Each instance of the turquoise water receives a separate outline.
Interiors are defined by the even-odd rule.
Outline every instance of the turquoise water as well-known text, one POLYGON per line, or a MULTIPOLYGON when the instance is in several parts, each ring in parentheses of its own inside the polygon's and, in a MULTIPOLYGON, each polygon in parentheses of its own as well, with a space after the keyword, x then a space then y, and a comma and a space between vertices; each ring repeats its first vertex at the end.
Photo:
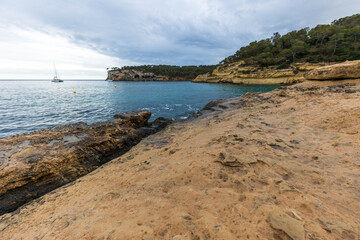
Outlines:
POLYGON ((209 101, 239 96, 249 92, 262 92, 274 90, 277 86, 246 86, 223 84, 203 84, 187 82, 118 82, 96 81, 66 81, 62 83, 53 83, 49 81, 18 81, 0 81, 0 138, 44 128, 81 121, 89 123, 113 119, 114 114, 128 111, 144 109, 152 112, 152 120, 158 117, 173 118, 184 118, 204 107, 209 101))

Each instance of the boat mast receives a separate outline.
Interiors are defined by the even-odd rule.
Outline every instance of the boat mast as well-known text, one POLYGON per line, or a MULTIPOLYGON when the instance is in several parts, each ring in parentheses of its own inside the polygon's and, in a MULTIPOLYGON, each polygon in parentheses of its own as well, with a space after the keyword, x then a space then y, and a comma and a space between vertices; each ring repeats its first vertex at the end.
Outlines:
POLYGON ((55 77, 58 78, 56 68, 54 63, 53 66, 54 64, 55 77))

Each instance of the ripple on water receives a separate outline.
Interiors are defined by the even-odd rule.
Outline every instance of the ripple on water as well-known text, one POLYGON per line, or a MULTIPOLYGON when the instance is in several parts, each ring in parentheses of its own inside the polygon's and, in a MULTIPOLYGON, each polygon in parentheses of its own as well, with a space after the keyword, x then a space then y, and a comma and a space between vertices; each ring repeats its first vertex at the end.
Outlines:
POLYGON ((278 86, 248 86, 213 84, 199 84, 188 82, 139 82, 135 85, 124 82, 117 82, 117 88, 113 88, 113 83, 104 81, 66 81, 60 84, 55 84, 48 81, 12 81, 0 81, 0 138, 44 128, 81 121, 91 123, 112 119, 114 114, 142 109, 152 112, 151 121, 158 117, 173 118, 183 118, 199 110, 209 102, 214 100, 239 96, 249 91, 255 92, 272 90, 278 86), (72 92, 76 90, 76 95, 72 92))

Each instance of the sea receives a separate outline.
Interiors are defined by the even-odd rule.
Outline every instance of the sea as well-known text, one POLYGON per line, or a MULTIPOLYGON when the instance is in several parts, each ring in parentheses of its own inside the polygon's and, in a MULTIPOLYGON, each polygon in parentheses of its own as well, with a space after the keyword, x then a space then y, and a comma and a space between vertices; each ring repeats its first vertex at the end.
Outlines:
POLYGON ((113 114, 137 110, 149 110, 152 114, 150 121, 160 117, 179 119, 184 119, 203 108, 208 102, 219 99, 236 97, 249 92, 267 92, 279 87, 275 85, 267 86, 252 86, 225 84, 218 84, 183 82, 112 82, 101 80, 66 80, 61 83, 54 83, 50 81, 21 80, 0 80, 0 139, 13 135, 70 123, 80 122, 91 123, 113 119, 113 114))

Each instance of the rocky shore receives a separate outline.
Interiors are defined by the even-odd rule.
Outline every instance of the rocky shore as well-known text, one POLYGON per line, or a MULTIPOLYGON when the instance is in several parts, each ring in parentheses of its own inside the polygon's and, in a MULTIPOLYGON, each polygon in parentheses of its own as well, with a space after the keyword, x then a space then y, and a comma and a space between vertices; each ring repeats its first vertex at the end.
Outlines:
MULTIPOLYGON (((116 157, 101 167, 69 184, 58 188, 8 214, 0 216, 0 239, 203 239, 247 239, 318 240, 359 239, 360 221, 358 215, 360 211, 360 150, 360 69, 352 67, 351 73, 358 71, 358 79, 330 81, 342 68, 337 65, 326 72, 333 72, 321 81, 306 81, 265 93, 249 93, 240 97, 211 102, 192 120, 170 124, 161 131, 146 138, 123 155, 116 157)), ((25 156, 23 162, 16 159, 9 166, 19 166, 32 172, 34 159, 27 157, 35 149, 20 149, 19 156, 16 149, 6 151, 14 157, 25 156)), ((122 128, 115 127, 105 132, 91 149, 102 146, 110 139, 117 140, 122 128)), ((55 147, 58 142, 44 141, 42 145, 49 144, 48 152, 43 154, 48 160, 44 166, 56 173, 60 165, 52 165, 51 154, 57 151, 55 147)), ((149 113, 141 112, 131 126, 140 126, 149 113)), ((60 148, 66 151, 66 140, 63 133, 59 138, 60 148)), ((96 125, 87 129, 89 136, 97 134, 96 125)), ((108 153, 109 148, 96 150, 96 156, 108 153)), ((11 140, 21 139, 26 142, 26 135, 21 135, 11 140)), ((40 143, 30 140, 24 146, 40 143)), ((18 180, 12 179, 7 185, 15 184, 18 180)), ((66 134, 78 138, 82 135, 66 134)), ((77 152, 70 148, 68 153, 77 152)))
POLYGON ((314 64, 308 63, 298 63, 290 65, 288 68, 280 69, 279 70, 279 66, 274 66, 263 68, 259 66, 248 66, 242 61, 229 64, 223 64, 217 67, 213 72, 205 74, 200 75, 192 81, 194 82, 215 83, 229 83, 249 85, 262 85, 293 84, 297 82, 301 82, 305 80, 304 74, 319 67, 328 65, 331 63, 318 63, 314 64))
POLYGON ((0 140, 0 152, 1 156, 0 165, 0 214, 12 211, 24 204, 58 187, 68 183, 90 172, 111 159, 122 154, 138 143, 141 139, 160 130, 168 124, 170 120, 162 119, 158 119, 152 123, 148 123, 151 113, 147 111, 139 111, 120 114, 115 115, 115 120, 88 125, 84 123, 78 123, 47 129, 36 131, 29 134, 22 134, 0 140))

